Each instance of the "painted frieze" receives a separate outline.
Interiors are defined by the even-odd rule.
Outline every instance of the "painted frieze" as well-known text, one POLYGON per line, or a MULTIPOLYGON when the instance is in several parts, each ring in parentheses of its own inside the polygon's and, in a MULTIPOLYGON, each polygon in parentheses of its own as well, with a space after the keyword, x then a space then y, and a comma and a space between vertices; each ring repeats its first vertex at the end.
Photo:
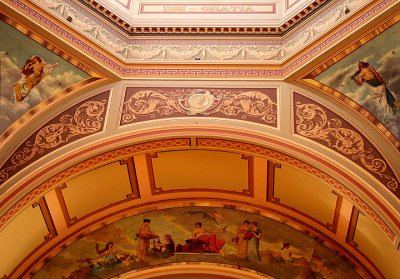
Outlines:
POLYGON ((127 88, 125 96, 120 124, 123 125, 147 120, 171 117, 196 116, 209 116, 244 120, 266 125, 273 127, 277 127, 277 88, 251 89, 247 89, 183 88, 131 88, 127 88))

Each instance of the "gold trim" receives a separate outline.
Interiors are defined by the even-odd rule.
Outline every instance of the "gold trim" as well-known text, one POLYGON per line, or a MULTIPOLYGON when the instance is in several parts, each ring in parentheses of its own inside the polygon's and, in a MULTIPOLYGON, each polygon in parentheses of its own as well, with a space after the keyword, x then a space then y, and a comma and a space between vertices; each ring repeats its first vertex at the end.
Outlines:
MULTIPOLYGON (((69 179, 97 166, 116 161, 137 154, 149 153, 163 150, 182 149, 187 149, 191 143, 191 138, 173 138, 161 140, 148 141, 106 152, 90 158, 60 172, 47 180, 37 187, 33 189, 27 194, 12 205, 0 218, 0 228, 6 225, 9 220, 22 209, 40 196, 69 179)), ((231 150, 265 158, 270 159, 293 166, 325 182, 358 207, 363 209, 366 215, 370 217, 380 228, 393 244, 396 240, 396 235, 384 220, 361 198, 358 195, 335 179, 316 168, 300 160, 280 152, 257 145, 248 143, 222 139, 202 138, 197 138, 198 141, 203 141, 198 145, 204 149, 213 150, 231 150)))

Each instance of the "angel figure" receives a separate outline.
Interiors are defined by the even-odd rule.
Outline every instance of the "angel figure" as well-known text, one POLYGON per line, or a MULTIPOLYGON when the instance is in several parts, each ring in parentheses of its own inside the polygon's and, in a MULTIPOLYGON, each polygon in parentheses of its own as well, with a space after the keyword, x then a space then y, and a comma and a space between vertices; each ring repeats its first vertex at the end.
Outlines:
POLYGON ((15 96, 17 102, 22 102, 26 98, 27 98, 30 92, 35 86, 39 84, 42 79, 46 76, 51 73, 51 71, 59 64, 48 64, 39 56, 35 55, 26 61, 26 62, 21 71, 21 79, 14 84, 14 88, 15 96))

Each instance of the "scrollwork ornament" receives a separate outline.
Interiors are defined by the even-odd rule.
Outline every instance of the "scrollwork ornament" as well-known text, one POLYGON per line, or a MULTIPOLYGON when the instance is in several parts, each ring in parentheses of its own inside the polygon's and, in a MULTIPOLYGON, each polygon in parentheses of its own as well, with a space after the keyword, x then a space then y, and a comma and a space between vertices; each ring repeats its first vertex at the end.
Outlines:
POLYGON ((226 115, 234 116, 241 115, 241 119, 247 119, 247 117, 253 117, 260 118, 263 122, 271 124, 275 123, 277 119, 277 104, 271 100, 269 96, 265 94, 260 91, 247 91, 236 94, 230 92, 226 92, 224 99, 222 103, 217 109, 226 115))
POLYGON ((158 115, 168 116, 176 112, 183 112, 180 108, 175 98, 159 92, 152 90, 142 90, 135 93, 126 101, 125 101, 123 106, 122 123, 127 123, 131 122, 137 118, 137 116, 142 116, 146 115, 151 117, 149 118, 154 118, 158 115))
POLYGON ((59 123, 49 124, 38 131, 33 141, 27 141, 24 148, 13 154, 10 159, 11 165, 0 170, 0 184, 9 178, 9 172, 15 170, 33 159, 36 155, 45 153, 45 152, 55 148, 63 143, 67 143, 74 137, 93 133, 100 130, 104 119, 102 116, 105 110, 106 100, 100 101, 89 101, 82 104, 75 111, 74 115, 66 114, 62 115, 59 119, 59 123))
POLYGON ((398 187, 398 181, 393 177, 385 173, 388 169, 386 162, 379 158, 377 158, 372 154, 373 148, 366 148, 364 138, 358 133, 350 129, 341 127, 342 125, 342 121, 338 119, 328 119, 325 111, 319 106, 315 104, 301 104, 300 102, 296 102, 296 114, 298 118, 296 121, 296 129, 297 133, 305 137, 326 141, 329 147, 335 149, 341 153, 349 156, 352 160, 360 162, 365 169, 384 180, 386 180, 386 186, 394 192, 398 187))
POLYGON ((276 124, 277 118, 277 104, 267 94, 260 91, 243 91, 219 89, 176 89, 168 91, 162 90, 157 91, 148 89, 138 91, 134 93, 124 102, 121 120, 121 124, 131 123, 141 117, 148 117, 152 118, 170 116, 174 114, 197 115, 209 116, 215 114, 220 114, 224 115, 228 118, 240 118, 244 120, 251 118, 255 121, 267 124, 276 124))
POLYGON ((201 114, 207 116, 209 115, 208 111, 218 106, 224 96, 220 95, 214 96, 210 91, 203 89, 194 89, 189 95, 185 96, 178 96, 178 103, 181 108, 187 111, 187 115, 192 115, 201 114))

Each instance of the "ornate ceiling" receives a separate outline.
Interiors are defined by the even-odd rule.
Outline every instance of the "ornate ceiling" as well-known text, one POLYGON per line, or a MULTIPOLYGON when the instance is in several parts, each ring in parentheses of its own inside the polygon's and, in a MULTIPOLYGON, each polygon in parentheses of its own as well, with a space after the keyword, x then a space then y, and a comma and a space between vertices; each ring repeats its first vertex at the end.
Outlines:
POLYGON ((399 2, 387 0, 371 1, 223 1, 217 4, 209 1, 142 1, 4 0, 0 5, 1 110, 0 127, 0 242, 9 253, 0 256, 2 278, 46 278, 52 274, 57 278, 121 277, 126 278, 291 278, 287 270, 305 278, 324 276, 328 278, 393 278, 399 273, 400 197, 400 150, 398 64, 399 2), (165 260, 150 256, 140 263, 138 238, 134 234, 144 217, 152 219, 151 226, 157 234, 171 234, 180 245, 198 220, 226 242, 218 253, 177 253, 165 260), (247 218, 258 222, 264 234, 259 243, 260 263, 241 259, 233 240, 242 220, 247 218), (372 98, 365 82, 359 86, 351 80, 360 76, 357 64, 359 60, 367 61, 384 81, 385 94, 372 98), (111 241, 119 253, 110 254, 119 265, 105 264, 99 260, 111 241), (289 242, 293 257, 282 261, 277 255, 289 242))

